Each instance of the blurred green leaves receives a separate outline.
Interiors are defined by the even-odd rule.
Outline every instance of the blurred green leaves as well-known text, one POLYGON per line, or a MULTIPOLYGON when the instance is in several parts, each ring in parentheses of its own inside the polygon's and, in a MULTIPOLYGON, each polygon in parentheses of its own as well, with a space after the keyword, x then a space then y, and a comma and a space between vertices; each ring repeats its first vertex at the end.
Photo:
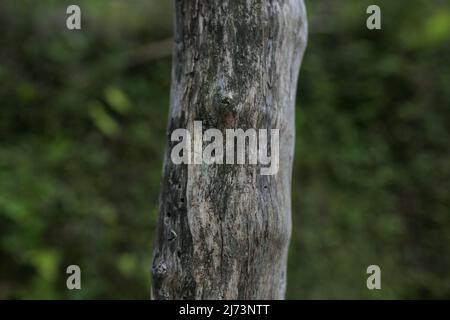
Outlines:
POLYGON ((425 25, 424 38, 424 45, 435 45, 444 42, 448 42, 450 38, 450 11, 448 10, 436 11, 430 18, 429 16, 428 20, 425 25))
POLYGON ((65 2, 45 0, 36 5, 33 1, 3 1, 0 5, 0 159, 0 298, 149 298, 151 249, 158 205, 158 195, 169 95, 170 59, 146 60, 137 67, 127 56, 128 52, 171 35, 171 4, 154 1, 81 1, 86 32, 69 33, 64 27, 65 2), (66 266, 76 263, 82 267, 83 290, 78 293, 66 289, 66 266))
POLYGON ((121 114, 125 114, 126 113, 130 110, 131 106, 131 105, 128 99, 124 93, 119 89, 115 87, 110 87, 105 90, 105 96, 106 100, 115 111, 121 114))
POLYGON ((113 137, 117 135, 120 131, 120 127, 118 123, 114 119, 111 115, 108 114, 103 105, 99 102, 93 102, 89 107, 89 114, 93 122, 98 129, 104 134, 109 137, 113 137))

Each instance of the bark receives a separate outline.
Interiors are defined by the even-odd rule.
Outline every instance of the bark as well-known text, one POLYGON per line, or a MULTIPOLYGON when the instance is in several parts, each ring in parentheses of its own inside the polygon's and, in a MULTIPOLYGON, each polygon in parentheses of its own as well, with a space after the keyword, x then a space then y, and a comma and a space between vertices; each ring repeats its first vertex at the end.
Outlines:
POLYGON ((295 132, 294 123, 295 100, 298 74, 307 38, 306 11, 302 0, 176 0, 176 25, 173 58, 171 98, 166 150, 160 197, 160 208, 153 260, 153 297, 157 299, 283 299, 285 294, 288 245, 291 233, 291 178, 295 132), (176 128, 186 128, 193 133, 194 121, 203 120, 203 129, 214 128, 224 131, 229 128, 280 129, 280 166, 277 174, 270 176, 260 175, 260 165, 174 165, 169 157, 174 144, 169 137, 176 128))

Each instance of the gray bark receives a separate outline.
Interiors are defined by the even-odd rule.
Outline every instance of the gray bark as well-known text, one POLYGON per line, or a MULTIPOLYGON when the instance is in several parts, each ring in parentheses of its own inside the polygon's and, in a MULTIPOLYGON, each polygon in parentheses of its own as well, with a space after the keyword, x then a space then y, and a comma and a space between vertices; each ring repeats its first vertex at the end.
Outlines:
POLYGON ((288 245, 291 233, 291 180, 295 133, 294 122, 295 100, 298 74, 307 38, 306 11, 302 0, 176 0, 176 24, 173 60, 171 97, 166 151, 161 188, 159 218, 153 258, 153 297, 157 299, 283 299, 285 294, 288 245), (186 128, 193 133, 193 122, 203 120, 203 129, 216 128, 223 131, 230 128, 280 129, 280 165, 278 173, 272 176, 260 175, 260 165, 174 165, 169 157, 174 144, 169 137, 176 128, 186 128))

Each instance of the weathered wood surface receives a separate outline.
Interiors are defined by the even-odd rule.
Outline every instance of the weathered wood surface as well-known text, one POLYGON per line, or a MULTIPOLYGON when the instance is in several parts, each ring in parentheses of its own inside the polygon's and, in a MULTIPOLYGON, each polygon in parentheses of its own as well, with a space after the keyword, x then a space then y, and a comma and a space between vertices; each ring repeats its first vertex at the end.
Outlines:
POLYGON ((171 99, 166 151, 161 188, 160 209, 152 270, 153 278, 152 296, 157 299, 283 299, 285 295, 287 254, 291 230, 291 177, 295 134, 294 119, 297 78, 307 39, 306 9, 302 0, 176 0, 176 24, 173 60, 171 99), (260 175, 260 165, 174 165, 170 158, 170 152, 175 143, 170 141, 171 132, 178 128, 186 128, 193 132, 193 122, 202 119, 204 130, 209 128, 280 129, 280 165, 278 173, 272 176, 260 175))

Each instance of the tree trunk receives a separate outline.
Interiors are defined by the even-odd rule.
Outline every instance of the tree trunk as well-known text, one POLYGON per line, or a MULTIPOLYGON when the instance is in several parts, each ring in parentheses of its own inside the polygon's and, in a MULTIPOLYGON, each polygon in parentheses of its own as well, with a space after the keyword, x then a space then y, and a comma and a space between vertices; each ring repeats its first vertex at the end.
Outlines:
POLYGON ((295 101, 298 73, 306 44, 307 32, 306 11, 302 0, 176 0, 176 26, 173 59, 171 99, 167 140, 160 199, 160 209, 153 261, 153 297, 157 299, 283 299, 285 293, 288 246, 291 232, 291 179, 295 132, 295 101), (261 165, 247 164, 185 164, 175 165, 170 158, 173 143, 170 134, 179 127, 194 132, 194 121, 203 121, 203 129, 216 128, 222 131, 231 128, 279 129, 279 171, 274 175, 260 175, 261 165))

